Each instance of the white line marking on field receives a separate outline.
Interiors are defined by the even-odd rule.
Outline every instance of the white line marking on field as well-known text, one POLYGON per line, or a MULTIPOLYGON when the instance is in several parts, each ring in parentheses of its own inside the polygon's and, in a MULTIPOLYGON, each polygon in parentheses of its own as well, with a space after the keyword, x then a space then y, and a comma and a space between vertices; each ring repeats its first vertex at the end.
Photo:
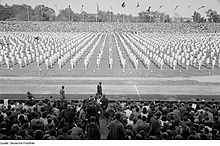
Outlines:
POLYGON ((133 85, 139 97, 140 100, 140 94, 136 85, 134 83, 133 85))

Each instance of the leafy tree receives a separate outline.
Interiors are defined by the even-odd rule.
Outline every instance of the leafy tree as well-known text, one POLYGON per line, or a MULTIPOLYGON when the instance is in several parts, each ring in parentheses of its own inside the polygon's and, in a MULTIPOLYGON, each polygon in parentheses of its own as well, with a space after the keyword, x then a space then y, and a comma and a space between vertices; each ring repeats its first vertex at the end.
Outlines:
POLYGON ((10 7, 6 4, 5 6, 1 5, 0 6, 0 20, 3 21, 4 21, 10 18, 12 14, 12 11, 10 7))
POLYGON ((25 21, 29 20, 28 19, 28 16, 30 21, 31 19, 31 18, 33 15, 33 11, 32 7, 24 4, 22 5, 12 5, 11 8, 12 13, 11 18, 7 19, 10 20, 25 21))
POLYGON ((165 19, 164 22, 166 23, 170 23, 171 21, 171 19, 169 15, 165 15, 165 19))
POLYGON ((34 10, 34 14, 32 19, 35 21, 50 21, 55 20, 55 11, 53 9, 43 5, 39 5, 35 7, 34 10))
POLYGON ((201 21, 201 14, 200 13, 195 11, 192 17, 193 17, 193 22, 198 23, 202 22, 201 21))
POLYGON ((210 9, 207 11, 206 10, 206 14, 208 18, 208 22, 220 23, 218 22, 220 22, 220 16, 217 12, 217 11, 210 9))

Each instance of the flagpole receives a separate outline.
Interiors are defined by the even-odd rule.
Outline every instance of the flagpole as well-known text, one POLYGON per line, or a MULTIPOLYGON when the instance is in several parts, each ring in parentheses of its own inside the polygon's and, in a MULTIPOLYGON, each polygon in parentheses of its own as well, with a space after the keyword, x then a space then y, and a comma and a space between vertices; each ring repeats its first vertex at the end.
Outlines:
POLYGON ((26 4, 27 10, 27 11, 28 23, 30 21, 29 14, 28 4, 27 6, 26 4))
POLYGON ((70 4, 69 6, 69 21, 71 21, 71 20, 70 14, 71 16, 70 12, 71 14, 70 8, 70 4))
POLYGON ((109 22, 111 22, 111 11, 110 13, 109 16, 110 14, 109 18, 109 22))
POLYGON ((84 11, 83 10, 84 6, 83 4, 81 8, 81 12, 83 15, 83 23, 84 21, 84 11))
POLYGON ((55 4, 56 11, 55 14, 55 21, 57 21, 57 5, 55 4))
POLYGON ((41 4, 41 14, 43 18, 43 13, 42 6, 41 4))

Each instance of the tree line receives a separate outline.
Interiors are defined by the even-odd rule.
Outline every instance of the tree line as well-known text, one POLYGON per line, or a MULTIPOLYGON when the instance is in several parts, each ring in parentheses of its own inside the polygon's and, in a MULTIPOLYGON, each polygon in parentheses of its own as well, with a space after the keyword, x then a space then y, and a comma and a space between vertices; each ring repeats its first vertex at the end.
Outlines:
MULTIPOLYGON (((92 14, 85 12, 87 11, 83 11, 80 13, 75 13, 70 7, 60 10, 58 15, 56 15, 55 10, 51 8, 44 5, 37 5, 37 6, 33 8, 30 6, 25 4, 21 5, 15 4, 9 7, 6 3, 6 5, 0 5, 0 21, 58 21, 85 22, 140 22, 171 22, 178 19, 171 19, 169 15, 158 11, 154 11, 150 12, 146 11, 139 12, 137 17, 131 15, 115 14, 113 12, 109 11, 103 11, 99 10, 96 14, 92 14)), ((177 22, 193 22, 200 23, 205 22, 220 23, 220 15, 215 10, 209 9, 206 13, 207 19, 203 17, 202 17, 200 13, 195 11, 192 16, 192 21, 190 20, 184 20, 184 18, 180 18, 177 22)))

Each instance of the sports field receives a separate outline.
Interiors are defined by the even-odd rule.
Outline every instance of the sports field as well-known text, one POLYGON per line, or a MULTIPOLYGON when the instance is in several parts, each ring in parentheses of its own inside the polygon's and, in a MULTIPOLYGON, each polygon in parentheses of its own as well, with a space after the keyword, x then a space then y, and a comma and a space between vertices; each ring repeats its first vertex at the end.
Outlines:
MULTIPOLYGON (((92 55, 89 59, 88 67, 86 69, 84 66, 85 59, 91 51, 98 38, 95 39, 84 53, 80 57, 77 62, 77 65, 71 68, 70 59, 67 59, 60 69, 57 62, 47 70, 45 63, 42 63, 39 67, 35 61, 33 61, 21 69, 18 63, 7 68, 5 63, 0 66, 0 98, 19 99, 26 99, 26 92, 29 91, 34 94, 37 99, 47 98, 51 95, 59 99, 59 91, 62 85, 66 86, 67 99, 72 100, 76 100, 88 97, 96 93, 96 86, 98 82, 103 81, 103 92, 111 99, 124 100, 122 99, 141 100, 192 100, 199 99, 212 100, 210 99, 220 100, 220 75, 220 69, 216 63, 214 70, 212 70, 212 64, 202 65, 200 71, 195 65, 190 65, 188 70, 180 64, 176 66, 175 70, 167 64, 164 64, 163 69, 162 69, 152 60, 149 70, 140 58, 137 68, 133 65, 135 64, 126 51, 122 42, 119 37, 117 37, 123 56, 126 61, 126 65, 124 69, 122 66, 120 56, 117 50, 117 42, 112 40, 111 35, 106 34, 98 37, 100 38, 99 42, 93 51, 92 55), (97 57, 100 53, 100 48, 103 48, 99 69, 97 66, 97 57), (111 56, 113 60, 113 65, 111 69, 109 66, 109 56, 111 56), (111 45, 111 55, 108 53, 111 45)), ((133 48, 129 45, 128 45, 131 50, 133 48)), ((81 50, 84 46, 82 44, 81 50)))

